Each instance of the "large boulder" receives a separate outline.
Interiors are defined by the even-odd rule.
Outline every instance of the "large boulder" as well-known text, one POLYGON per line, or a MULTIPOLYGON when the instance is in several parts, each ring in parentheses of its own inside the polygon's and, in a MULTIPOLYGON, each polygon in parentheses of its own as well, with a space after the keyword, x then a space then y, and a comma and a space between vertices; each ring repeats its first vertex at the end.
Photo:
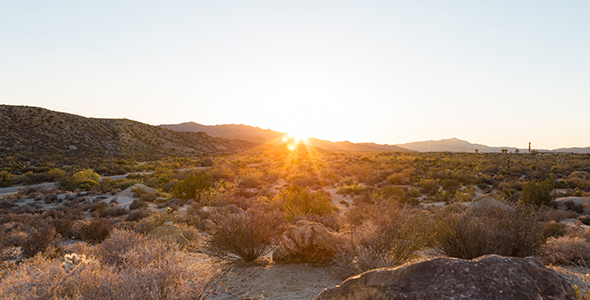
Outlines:
POLYGON ((158 240, 163 243, 168 244, 177 244, 181 248, 186 248, 189 244, 188 240, 182 235, 182 231, 177 227, 172 225, 164 225, 159 227, 158 227, 153 230, 149 233, 150 236, 158 240))
POLYGON ((513 209, 508 205, 503 203, 498 200, 491 197, 485 196, 480 196, 475 198, 473 202, 467 210, 473 213, 484 213, 491 210, 501 210, 505 211, 513 209))
POLYGON ((563 299, 576 299, 576 292, 565 279, 549 270, 535 258, 511 258, 494 255, 487 255, 470 261, 460 259, 440 258, 394 268, 377 269, 349 278, 340 285, 333 288, 325 290, 315 299, 319 300, 370 299, 380 300, 385 299, 428 300, 433 299, 498 300, 502 299, 529 300, 550 299, 554 300, 563 299))
POLYGON ((342 241, 330 230, 320 223, 310 222, 305 220, 301 220, 287 230, 281 238, 279 247, 273 252, 273 260, 278 263, 295 262, 305 262, 322 263, 328 260, 338 251, 342 241))

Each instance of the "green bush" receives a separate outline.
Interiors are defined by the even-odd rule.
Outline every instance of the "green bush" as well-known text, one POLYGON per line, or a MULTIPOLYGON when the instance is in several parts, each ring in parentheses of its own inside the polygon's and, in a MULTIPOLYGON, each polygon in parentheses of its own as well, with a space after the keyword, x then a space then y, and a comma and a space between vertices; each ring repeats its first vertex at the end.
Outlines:
POLYGON ((294 222, 308 214, 314 214, 320 216, 325 216, 331 214, 337 210, 336 206, 332 203, 330 194, 323 190, 319 190, 318 192, 312 193, 310 189, 297 186, 290 186, 278 194, 273 200, 283 204, 281 209, 286 219, 290 222, 294 222))
POLYGON ((83 189, 88 190, 94 187, 99 185, 100 176, 91 169, 85 169, 87 170, 80 171, 71 176, 64 176, 59 180, 59 184, 62 189, 68 190, 83 189))
POLYGON ((520 200, 525 204, 529 205, 540 206, 549 204, 552 200, 551 193, 556 183, 550 178, 540 182, 530 181, 526 182, 523 186, 521 195, 520 200))
POLYGON ((421 192, 428 195, 433 196, 438 192, 440 187, 437 180, 422 180, 419 185, 421 188, 421 192))
POLYGON ((187 200, 192 199, 199 200, 204 192, 210 189, 213 185, 211 178, 208 173, 202 172, 194 174, 190 174, 187 178, 183 180, 178 182, 175 186, 173 190, 173 195, 176 197, 187 200))

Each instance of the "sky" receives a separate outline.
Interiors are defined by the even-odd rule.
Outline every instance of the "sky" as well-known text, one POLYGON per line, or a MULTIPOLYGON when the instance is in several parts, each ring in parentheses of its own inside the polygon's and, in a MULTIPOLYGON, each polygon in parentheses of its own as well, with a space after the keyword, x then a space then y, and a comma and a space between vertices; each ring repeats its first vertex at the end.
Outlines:
POLYGON ((590 8, 590 1, 488 1, 466 0, 434 1, 412 0, 364 1, 281 1, 61 1, 24 1, 0 1, 0 104, 37 106, 89 117, 126 118, 154 125, 193 121, 202 124, 244 124, 328 140, 392 144, 457 137, 471 142, 495 146, 528 147, 528 141, 537 149, 590 146, 590 8))

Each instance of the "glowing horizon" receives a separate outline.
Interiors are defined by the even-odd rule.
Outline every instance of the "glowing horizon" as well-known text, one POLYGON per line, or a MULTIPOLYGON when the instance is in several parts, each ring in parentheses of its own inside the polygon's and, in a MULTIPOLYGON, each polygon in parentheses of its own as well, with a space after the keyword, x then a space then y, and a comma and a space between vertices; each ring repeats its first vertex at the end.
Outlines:
POLYGON ((590 146, 590 119, 585 115, 590 109, 590 59, 590 41, 586 37, 590 22, 585 13, 590 9, 590 2, 560 3, 545 1, 444 2, 436 1, 308 1, 286 2, 254 1, 206 2, 202 1, 168 2, 147 0, 140 3, 107 1, 74 3, 58 0, 31 5, 17 0, 0 4, 0 93, 2 104, 31 105, 90 117, 126 118, 154 125, 192 121, 202 124, 244 124, 326 140, 394 144, 456 137, 473 143, 526 148, 530 140, 537 149, 590 146))

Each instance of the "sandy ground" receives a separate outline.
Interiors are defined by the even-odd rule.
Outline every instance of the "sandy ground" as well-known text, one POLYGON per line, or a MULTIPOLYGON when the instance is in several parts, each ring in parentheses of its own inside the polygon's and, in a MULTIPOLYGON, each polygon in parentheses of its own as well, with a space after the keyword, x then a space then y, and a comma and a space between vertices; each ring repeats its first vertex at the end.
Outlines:
POLYGON ((279 265, 266 261, 260 263, 238 264, 229 267, 213 279, 208 288, 209 291, 204 298, 211 300, 254 299, 277 299, 294 300, 313 299, 326 288, 333 287, 343 282, 334 267, 317 267, 305 264, 293 264, 279 265))

